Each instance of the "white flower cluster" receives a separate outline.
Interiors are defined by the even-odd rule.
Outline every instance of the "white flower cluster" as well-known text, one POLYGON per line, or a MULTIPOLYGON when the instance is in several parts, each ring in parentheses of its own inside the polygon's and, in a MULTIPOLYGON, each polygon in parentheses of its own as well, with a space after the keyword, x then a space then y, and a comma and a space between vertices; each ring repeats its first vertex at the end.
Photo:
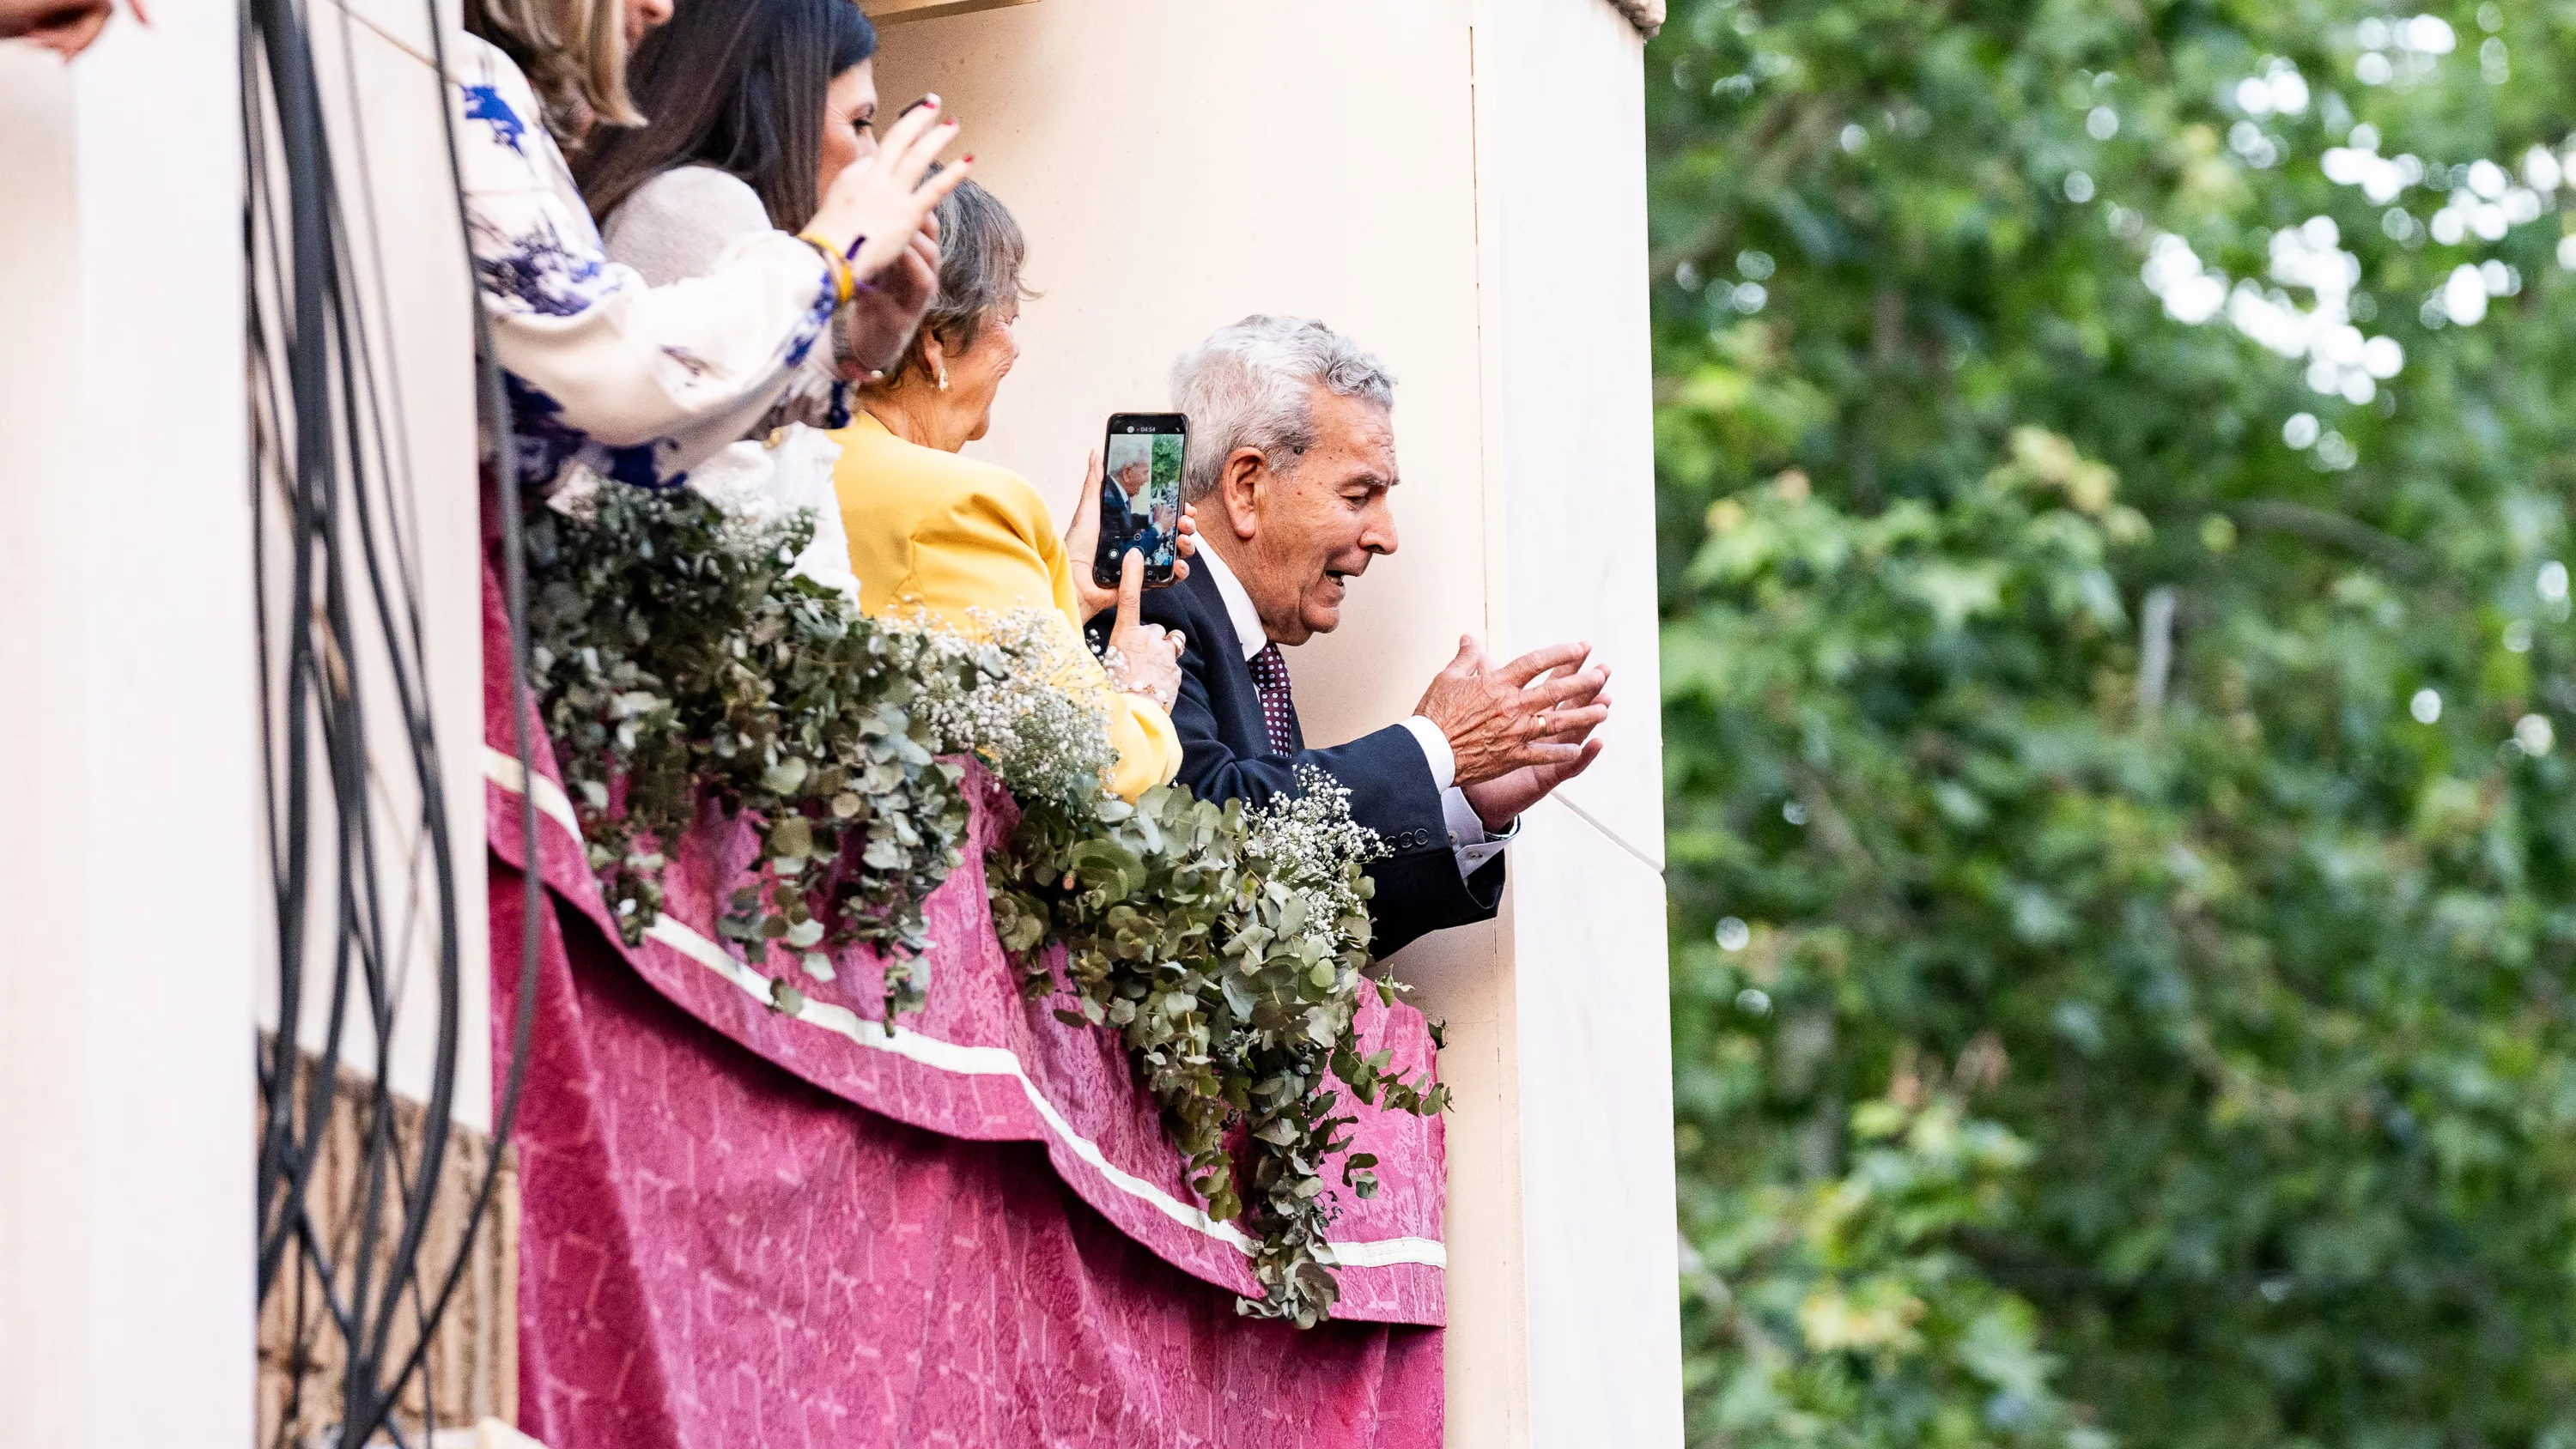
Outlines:
POLYGON ((1352 818, 1349 792, 1335 777, 1313 765, 1299 767, 1297 793, 1281 795, 1245 815, 1247 859, 1265 868, 1272 880, 1306 897, 1310 932, 1330 932, 1341 922, 1367 912, 1358 890, 1358 874, 1343 868, 1349 864, 1364 864, 1386 854, 1380 835, 1352 818))
POLYGON ((889 620, 901 648, 912 652, 896 662, 920 687, 909 708, 930 736, 929 747, 938 754, 971 753, 983 759, 1022 801, 1053 800, 1084 808, 1098 797, 1115 762, 1099 667, 1063 646, 1052 615, 1026 608, 998 614, 972 609, 970 632, 959 633, 926 616, 889 620))

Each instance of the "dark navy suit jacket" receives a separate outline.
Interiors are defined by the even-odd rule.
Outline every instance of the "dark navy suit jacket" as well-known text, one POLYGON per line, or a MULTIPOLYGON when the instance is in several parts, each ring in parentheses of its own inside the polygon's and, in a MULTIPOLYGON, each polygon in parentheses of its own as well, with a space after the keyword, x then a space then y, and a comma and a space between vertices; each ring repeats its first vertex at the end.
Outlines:
MULTIPOLYGON (((1489 919, 1496 913, 1506 873, 1501 854, 1462 880, 1447 831, 1443 805, 1420 744, 1406 727, 1393 725, 1338 747, 1308 750, 1298 728, 1292 756, 1273 755, 1269 747, 1257 690, 1222 595, 1208 570, 1197 566, 1185 580, 1144 594, 1140 617, 1184 635, 1181 689, 1172 717, 1185 752, 1177 779, 1202 800, 1242 799, 1249 807, 1294 788, 1297 766, 1310 763, 1328 772, 1350 791, 1354 819, 1378 833, 1391 854, 1367 869, 1374 882, 1372 951, 1380 958, 1433 931, 1489 919)), ((1107 629, 1108 615, 1093 620, 1095 639, 1107 629)))

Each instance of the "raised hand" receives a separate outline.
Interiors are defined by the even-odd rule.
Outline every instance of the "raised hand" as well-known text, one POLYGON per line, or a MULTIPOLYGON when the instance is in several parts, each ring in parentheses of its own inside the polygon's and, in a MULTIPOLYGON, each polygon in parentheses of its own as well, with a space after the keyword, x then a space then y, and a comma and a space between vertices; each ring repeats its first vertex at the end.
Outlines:
POLYGON ((1609 672, 1606 666, 1596 671, 1602 685, 1591 697, 1570 699, 1546 713, 1549 721, 1559 727, 1542 738, 1545 743, 1576 746, 1577 754, 1570 760, 1525 767, 1487 781, 1465 786, 1461 790, 1489 831, 1499 831, 1562 784, 1584 772, 1600 754, 1604 744, 1591 736, 1608 717, 1611 701, 1606 689, 1609 672))
POLYGON ((927 175, 939 152, 957 137, 957 122, 938 118, 939 101, 931 97, 894 123, 873 157, 845 168, 833 182, 809 229, 847 255, 856 279, 873 284, 884 270, 904 258, 937 205, 965 179, 973 161, 971 155, 943 168, 936 177, 927 175))
MULTIPOLYGON (((1121 583, 1116 595, 1116 612, 1108 643, 1119 659, 1113 676, 1123 691, 1149 698, 1168 712, 1177 702, 1181 672, 1178 660, 1184 644, 1182 635, 1139 620, 1144 562, 1143 553, 1130 549, 1123 560, 1121 583)), ((1088 565, 1077 569, 1077 577, 1088 577, 1088 565)))
POLYGON ((856 291, 847 312, 847 351, 842 368, 845 379, 855 382, 899 364, 937 290, 940 259, 938 218, 934 215, 927 218, 902 257, 856 291))
POLYGON ((1462 636, 1458 654, 1434 679, 1415 710, 1443 731, 1455 759, 1454 782, 1462 787, 1484 783, 1529 767, 1581 765, 1584 745, 1556 738, 1569 731, 1597 725, 1607 712, 1597 700, 1607 671, 1582 669, 1590 647, 1576 642, 1537 650, 1499 666, 1492 663, 1471 637, 1462 636))
POLYGON ((1065 534, 1065 547, 1083 619, 1090 619, 1119 605, 1122 589, 1105 589, 1096 583, 1093 570, 1100 528, 1103 464, 1101 454, 1095 450, 1087 455, 1084 479, 1076 498, 1074 512, 1065 534))
MULTIPOLYGON (((1083 617, 1087 620, 1118 605, 1121 591, 1099 587, 1091 572, 1099 538, 1103 468, 1101 455, 1095 451, 1088 455, 1084 479, 1073 516, 1065 534, 1065 544, 1083 617)), ((1176 532, 1173 580, 1188 578, 1191 569, 1186 561, 1197 549, 1194 506, 1185 506, 1176 532)))

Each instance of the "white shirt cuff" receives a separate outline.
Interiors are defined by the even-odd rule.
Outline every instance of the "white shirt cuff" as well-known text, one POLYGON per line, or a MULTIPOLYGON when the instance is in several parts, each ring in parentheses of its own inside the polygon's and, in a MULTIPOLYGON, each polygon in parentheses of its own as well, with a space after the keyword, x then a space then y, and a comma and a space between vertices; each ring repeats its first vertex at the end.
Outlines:
POLYGON ((1441 729, 1426 717, 1418 715, 1403 719, 1402 725, 1413 734, 1422 749, 1428 763, 1435 789, 1446 791, 1453 785, 1455 776, 1454 752, 1441 729))
POLYGON ((1490 834, 1461 789, 1451 787, 1443 791, 1444 821, 1462 879, 1471 876, 1503 851, 1506 845, 1520 833, 1521 823, 1517 818, 1501 835, 1490 834))

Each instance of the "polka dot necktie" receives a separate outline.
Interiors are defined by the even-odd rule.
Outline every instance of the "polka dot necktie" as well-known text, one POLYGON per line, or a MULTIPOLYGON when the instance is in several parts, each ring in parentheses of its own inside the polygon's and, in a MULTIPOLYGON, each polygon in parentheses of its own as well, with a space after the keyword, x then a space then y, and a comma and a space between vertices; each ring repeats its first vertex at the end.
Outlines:
POLYGON ((1289 673, 1281 651, 1275 641, 1265 645, 1248 663, 1261 705, 1267 739, 1272 754, 1283 756, 1294 754, 1294 711, 1289 673))

